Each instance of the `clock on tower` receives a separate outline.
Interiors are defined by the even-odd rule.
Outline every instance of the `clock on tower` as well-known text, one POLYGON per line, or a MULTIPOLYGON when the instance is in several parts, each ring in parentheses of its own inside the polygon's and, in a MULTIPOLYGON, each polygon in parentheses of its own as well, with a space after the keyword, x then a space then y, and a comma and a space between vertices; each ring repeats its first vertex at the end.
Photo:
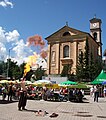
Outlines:
POLYGON ((98 43, 99 47, 98 46, 99 52, 98 54, 101 56, 102 54, 102 47, 101 34, 102 30, 101 29, 101 23, 102 23, 101 19, 99 19, 95 17, 94 18, 90 20, 90 33, 94 40, 98 43))

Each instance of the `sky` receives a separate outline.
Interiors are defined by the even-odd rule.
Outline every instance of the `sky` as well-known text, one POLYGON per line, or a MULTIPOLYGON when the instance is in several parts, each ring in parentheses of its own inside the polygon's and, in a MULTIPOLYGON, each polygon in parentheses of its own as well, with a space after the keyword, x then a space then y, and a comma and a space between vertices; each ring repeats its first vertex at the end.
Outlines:
POLYGON ((90 33, 90 24, 89 20, 93 18, 96 14, 96 17, 102 20, 102 33, 103 53, 106 48, 105 46, 106 44, 105 37, 106 39, 106 13, 105 15, 106 7, 106 0, 0 0, 0 60, 4 60, 4 61, 9 57, 14 60, 18 62, 18 64, 25 62, 27 58, 35 53, 39 54, 39 51, 48 49, 47 48, 47 41, 44 39, 47 37, 58 30, 66 25, 66 22, 68 22, 68 26, 85 32, 90 33), (42 37, 42 39, 45 43, 45 46, 41 49, 40 46, 28 46, 28 38, 35 35, 38 35, 42 37))

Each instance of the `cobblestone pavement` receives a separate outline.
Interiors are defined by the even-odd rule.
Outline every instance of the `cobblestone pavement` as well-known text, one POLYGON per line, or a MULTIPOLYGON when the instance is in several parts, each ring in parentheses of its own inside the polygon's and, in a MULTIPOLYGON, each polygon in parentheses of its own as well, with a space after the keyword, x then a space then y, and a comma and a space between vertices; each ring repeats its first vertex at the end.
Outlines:
POLYGON ((88 96, 86 96, 86 98, 83 103, 65 102, 55 102, 47 101, 39 100, 41 101, 35 100, 28 100, 27 103, 27 107, 26 105, 27 110, 25 111, 18 111, 17 106, 18 102, 15 101, 11 103, 2 103, 4 102, 0 101, 0 120, 53 120, 51 119, 58 120, 105 120, 106 118, 106 102, 104 98, 99 98, 99 102, 93 102, 93 99, 88 96), (45 111, 49 113, 43 116, 36 113, 35 112, 40 110, 45 111), (53 113, 55 113, 59 115, 56 117, 51 118, 50 116, 53 113))

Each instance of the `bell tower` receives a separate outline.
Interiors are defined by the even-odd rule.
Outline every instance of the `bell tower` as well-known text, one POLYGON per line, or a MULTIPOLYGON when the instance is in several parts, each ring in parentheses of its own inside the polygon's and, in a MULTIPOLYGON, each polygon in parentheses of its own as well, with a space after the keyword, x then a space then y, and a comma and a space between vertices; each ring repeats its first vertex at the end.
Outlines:
POLYGON ((93 38, 98 44, 99 45, 98 50, 98 54, 101 58, 102 56, 102 46, 101 33, 102 32, 101 27, 101 23, 102 23, 101 19, 96 18, 96 15, 94 18, 90 20, 90 33, 93 38))

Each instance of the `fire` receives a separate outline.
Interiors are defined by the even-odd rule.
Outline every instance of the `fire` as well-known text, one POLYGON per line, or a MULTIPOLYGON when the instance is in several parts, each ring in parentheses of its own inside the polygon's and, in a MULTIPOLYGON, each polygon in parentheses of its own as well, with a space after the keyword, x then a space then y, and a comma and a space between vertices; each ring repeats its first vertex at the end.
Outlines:
POLYGON ((44 60, 47 56, 47 51, 43 50, 44 46, 45 46, 45 42, 40 35, 35 35, 30 37, 29 36, 27 43, 28 41, 28 46, 32 46, 30 45, 36 46, 40 46, 41 49, 38 50, 40 50, 40 54, 38 54, 35 52, 34 51, 33 55, 29 56, 27 60, 27 62, 24 68, 24 76, 26 76, 27 72, 29 72, 31 68, 32 67, 38 64, 36 64, 37 60, 38 58, 39 60, 39 57, 43 58, 44 60))
POLYGON ((28 57, 27 63, 32 67, 32 66, 36 65, 37 58, 39 57, 36 53, 36 52, 33 53, 34 55, 28 57))
POLYGON ((27 63, 24 67, 24 78, 26 75, 30 70, 30 65, 27 63))
POLYGON ((28 57, 27 62, 24 68, 24 76, 26 76, 27 72, 29 72, 32 66, 33 67, 35 64, 36 66, 36 63, 38 56, 35 51, 34 54, 34 55, 28 57))

